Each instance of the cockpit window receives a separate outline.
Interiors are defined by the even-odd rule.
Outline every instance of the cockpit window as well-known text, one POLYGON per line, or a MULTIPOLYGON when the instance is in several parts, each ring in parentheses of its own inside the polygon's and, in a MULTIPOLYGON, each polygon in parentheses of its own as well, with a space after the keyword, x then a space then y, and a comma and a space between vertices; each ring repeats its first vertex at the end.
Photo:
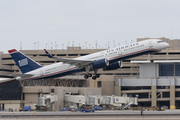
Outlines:
POLYGON ((157 41, 157 43, 161 43, 165 41, 163 41, 157 41))

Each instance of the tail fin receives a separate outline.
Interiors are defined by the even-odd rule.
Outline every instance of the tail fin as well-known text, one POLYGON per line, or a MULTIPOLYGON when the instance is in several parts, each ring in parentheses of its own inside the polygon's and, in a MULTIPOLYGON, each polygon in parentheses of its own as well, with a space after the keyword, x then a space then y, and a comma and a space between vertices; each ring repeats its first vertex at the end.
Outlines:
POLYGON ((39 68, 42 67, 41 65, 36 62, 25 55, 19 51, 15 50, 17 49, 13 49, 8 51, 12 57, 19 68, 23 74, 39 68))

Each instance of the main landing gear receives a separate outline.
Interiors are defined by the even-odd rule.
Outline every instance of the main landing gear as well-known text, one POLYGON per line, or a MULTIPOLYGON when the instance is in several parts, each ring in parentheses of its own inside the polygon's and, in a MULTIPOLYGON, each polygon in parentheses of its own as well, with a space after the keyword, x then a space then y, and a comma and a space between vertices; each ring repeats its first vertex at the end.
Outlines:
POLYGON ((100 74, 95 74, 93 77, 92 74, 88 73, 90 74, 85 74, 84 77, 85 79, 89 79, 87 78, 92 77, 93 80, 97 80, 95 79, 100 77, 100 74))
POLYGON ((92 79, 95 80, 97 80, 95 79, 100 77, 100 74, 97 74, 93 76, 92 79))
POLYGON ((91 75, 93 74, 87 73, 89 74, 85 74, 84 77, 86 79, 93 76, 91 75))
POLYGON ((97 80, 95 79, 100 77, 100 74, 97 74, 98 69, 95 69, 94 72, 94 76, 91 76, 93 75, 89 73, 90 69, 90 66, 87 66, 85 67, 86 73, 84 76, 85 79, 89 79, 87 78, 92 77, 93 80, 97 80))

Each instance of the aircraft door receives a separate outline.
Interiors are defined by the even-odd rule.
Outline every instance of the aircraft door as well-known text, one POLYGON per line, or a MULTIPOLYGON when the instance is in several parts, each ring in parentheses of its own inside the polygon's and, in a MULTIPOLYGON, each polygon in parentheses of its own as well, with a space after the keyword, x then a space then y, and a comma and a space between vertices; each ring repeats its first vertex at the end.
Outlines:
POLYGON ((149 44, 149 48, 152 48, 153 46, 152 41, 150 41, 149 44))
POLYGON ((122 55, 122 51, 121 48, 118 52, 118 55, 122 55))
POLYGON ((41 76, 45 74, 44 73, 43 70, 40 70, 40 74, 41 76))

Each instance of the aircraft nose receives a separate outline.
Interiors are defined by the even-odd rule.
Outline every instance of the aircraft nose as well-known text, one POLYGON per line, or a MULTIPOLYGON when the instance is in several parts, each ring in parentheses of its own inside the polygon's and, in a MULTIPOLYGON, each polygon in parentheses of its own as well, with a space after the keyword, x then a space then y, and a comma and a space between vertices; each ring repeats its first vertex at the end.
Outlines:
POLYGON ((166 48, 169 47, 169 44, 167 43, 165 43, 166 48))

